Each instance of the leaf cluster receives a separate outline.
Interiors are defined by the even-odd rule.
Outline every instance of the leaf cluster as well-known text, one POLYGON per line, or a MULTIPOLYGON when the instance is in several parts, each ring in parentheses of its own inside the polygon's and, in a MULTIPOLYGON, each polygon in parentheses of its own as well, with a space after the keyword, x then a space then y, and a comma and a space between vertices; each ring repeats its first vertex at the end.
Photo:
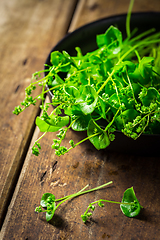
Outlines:
POLYGON ((127 37, 124 39, 121 31, 115 26, 110 26, 104 34, 97 35, 97 49, 84 55, 79 47, 76 48, 77 52, 77 56, 71 56, 65 51, 53 51, 50 56, 50 65, 47 65, 48 69, 33 74, 34 81, 26 88, 26 95, 25 100, 20 104, 22 105, 15 108, 14 113, 18 114, 31 104, 35 105, 39 98, 42 102, 41 106, 42 112, 42 116, 36 118, 36 124, 43 134, 35 143, 32 149, 33 153, 38 156, 41 148, 39 141, 47 132, 57 132, 57 139, 53 139, 52 147, 58 156, 64 154, 85 140, 89 139, 96 149, 104 149, 116 138, 114 133, 117 129, 127 136, 136 140, 143 133, 151 134, 160 133, 160 48, 158 45, 160 37, 160 33, 156 33, 154 28, 135 36, 135 30, 130 34, 129 22, 127 28, 127 37), (76 144, 71 138, 70 142, 71 146, 68 149, 60 144, 65 137, 67 132, 70 128, 76 131, 87 131, 87 137, 76 144), (42 92, 34 98, 31 96, 32 92, 36 87, 36 83, 42 87, 42 92), (44 104, 45 95, 49 90, 53 93, 52 102, 44 104), (40 74, 45 71, 48 74, 43 78, 39 80, 40 74), (51 106, 55 107, 52 112, 48 115, 48 108, 51 106), (66 77, 61 77, 62 72, 66 77), (47 84, 48 89, 44 89, 47 84))

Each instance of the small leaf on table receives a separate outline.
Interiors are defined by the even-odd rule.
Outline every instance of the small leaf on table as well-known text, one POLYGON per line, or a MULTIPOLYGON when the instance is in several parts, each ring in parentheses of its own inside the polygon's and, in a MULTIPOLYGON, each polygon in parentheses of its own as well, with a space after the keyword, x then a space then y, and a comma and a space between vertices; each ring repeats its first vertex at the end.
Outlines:
POLYGON ((124 192, 124 194, 122 200, 122 204, 120 204, 121 212, 122 210, 123 214, 127 216, 128 217, 134 217, 138 215, 139 214, 142 207, 139 202, 135 194, 133 187, 129 188, 124 192), (125 204, 126 203, 128 204, 125 204))

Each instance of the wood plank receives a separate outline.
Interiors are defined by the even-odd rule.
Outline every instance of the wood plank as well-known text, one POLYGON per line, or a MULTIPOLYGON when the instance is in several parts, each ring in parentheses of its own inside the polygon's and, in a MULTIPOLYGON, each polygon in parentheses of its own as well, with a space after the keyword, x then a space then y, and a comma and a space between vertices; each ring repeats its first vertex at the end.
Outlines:
POLYGON ((1 68, 0 75, 0 134, 0 180, 0 226, 6 210, 9 199, 21 167, 23 163, 27 148, 28 147, 33 133, 35 116, 39 113, 39 102, 36 107, 31 109, 18 117, 12 114, 12 110, 24 99, 24 89, 29 84, 32 73, 43 68, 44 63, 50 50, 66 33, 76 4, 76 0, 66 1, 61 0, 38 1, 14 0, 10 1, 2 0, 0 3, 0 37, 1 41, 0 48, 0 64, 1 68))
MULTIPOLYGON (((72 21, 69 31, 73 31, 74 29, 101 18, 107 17, 120 14, 124 14, 127 13, 128 9, 129 0, 121 0, 117 1, 115 0, 111 1, 107 0, 106 1, 102 0, 81 0, 78 5, 76 14, 72 21)), ((132 12, 137 12, 156 11, 160 11, 160 1, 158 0, 153 0, 153 2, 148 0, 143 0, 139 1, 135 1, 132 12)))
MULTIPOLYGON (((160 198, 159 192, 160 184, 160 163, 158 158, 139 157, 114 153, 109 153, 106 149, 102 151, 96 151, 89 142, 84 143, 60 158, 56 156, 50 146, 52 143, 52 139, 56 137, 56 133, 48 134, 47 138, 42 140, 42 151, 38 158, 31 154, 31 147, 40 134, 37 128, 35 133, 22 170, 12 201, 9 207, 7 215, 1 233, 2 240, 11 239, 51 239, 55 240, 60 239, 110 239, 138 239, 142 240, 157 239, 160 233, 160 221, 159 217, 160 213, 160 208, 159 204, 160 198), (138 219, 129 219, 122 215, 118 206, 105 204, 105 208, 101 209, 97 207, 94 213, 92 221, 87 225, 83 224, 80 217, 87 207, 89 203, 97 199, 103 198, 120 201, 125 189, 134 186, 138 198, 144 209, 138 219), (77 191, 89 184, 91 188, 109 181, 113 180, 114 184, 106 189, 77 198, 65 204, 58 210, 53 220, 49 224, 45 220, 45 215, 34 213, 35 207, 39 205, 41 197, 44 192, 51 192, 59 198, 77 191)), ((80 2, 71 26, 70 31, 84 24, 96 19, 118 13, 123 13, 127 11, 127 7, 128 1, 118 1, 114 0, 110 1, 82 1, 78 1, 80 2)), ((158 10, 159 4, 159 0, 153 0, 151 5, 150 1, 146 0, 135 3, 134 11, 158 10)), ((83 135, 72 131, 69 131, 63 145, 69 146, 68 142, 70 138, 80 140, 83 135)))

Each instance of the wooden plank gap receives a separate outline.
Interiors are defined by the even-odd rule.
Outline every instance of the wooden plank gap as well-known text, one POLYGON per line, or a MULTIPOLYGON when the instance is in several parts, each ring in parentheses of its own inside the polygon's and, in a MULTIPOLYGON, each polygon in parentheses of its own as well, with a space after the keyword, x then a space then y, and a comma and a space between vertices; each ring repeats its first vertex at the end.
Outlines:
POLYGON ((74 18, 77 12, 77 8, 79 7, 79 2, 82 2, 78 0, 76 2, 75 0, 75 5, 72 6, 72 15, 71 13, 70 18, 67 31, 66 34, 69 30, 71 25, 72 25, 72 21, 74 18))
MULTIPOLYGON (((7 178, 5 184, 6 186, 10 186, 8 188, 8 190, 6 194, 6 189, 4 185, 0 200, 0 204, 2 208, 0 216, 0 229, 1 229, 10 203, 13 195, 22 169, 24 164, 27 153, 35 131, 36 125, 34 121, 33 121, 30 131, 26 137, 27 138, 24 138, 19 149, 19 150, 16 155, 9 172, 6 178, 7 178)), ((39 116, 41 112, 40 108, 37 107, 35 108, 37 112, 36 116, 39 116)), ((40 105, 40 103, 37 104, 40 105)))
POLYGON ((85 1, 87 0, 82 0, 80 1, 79 1, 75 10, 75 13, 73 18, 72 19, 71 26, 70 24, 69 32, 70 32, 74 31, 77 25, 80 15, 80 12, 81 14, 83 7, 84 9, 85 1))

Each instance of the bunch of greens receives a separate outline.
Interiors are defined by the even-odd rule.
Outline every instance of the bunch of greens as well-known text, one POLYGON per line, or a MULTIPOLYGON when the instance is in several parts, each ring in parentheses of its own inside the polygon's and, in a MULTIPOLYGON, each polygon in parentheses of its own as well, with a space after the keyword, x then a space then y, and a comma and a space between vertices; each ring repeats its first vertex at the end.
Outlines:
POLYGON ((136 30, 130 33, 130 24, 131 8, 127 14, 126 27, 127 37, 123 39, 121 30, 113 26, 109 27, 104 34, 99 34, 96 38, 98 49, 83 55, 79 47, 76 48, 77 52, 77 56, 71 56, 65 51, 55 51, 51 53, 50 58, 51 65, 47 65, 46 69, 33 74, 33 80, 29 86, 25 90, 26 95, 25 100, 21 103, 22 107, 20 106, 16 107, 13 112, 17 115, 33 103, 34 106, 38 98, 42 100, 41 108, 42 110, 42 115, 36 118, 36 124, 43 134, 35 143, 32 149, 34 154, 38 156, 41 148, 39 141, 47 132, 58 132, 57 139, 53 139, 52 149, 55 149, 55 153, 59 156, 67 152, 88 138, 97 150, 106 148, 115 137, 114 132, 117 130, 136 140, 143 133, 151 134, 160 133, 160 50, 158 44, 160 41, 160 33, 156 33, 154 28, 135 36, 136 30), (69 149, 61 145, 63 138, 64 140, 67 130, 71 128, 75 131, 87 131, 87 137, 76 144, 71 140, 69 149), (41 94, 33 98, 32 93, 37 84, 41 86, 42 90, 41 94), (45 94, 50 91, 53 95, 51 103, 45 103, 45 94), (53 111, 49 115, 47 111, 50 106, 54 106, 53 111), (39 79, 42 72, 48 73, 44 78, 39 79), (66 78, 60 77, 62 73, 66 73, 66 78), (46 84, 48 88, 46 91, 46 84))
MULTIPOLYGON (((81 217, 83 222, 84 222, 85 224, 92 215, 92 210, 93 212, 95 208, 94 204, 98 204, 99 207, 104 207, 104 204, 101 202, 106 202, 110 203, 119 204, 122 212, 125 216, 130 217, 135 217, 139 214, 142 207, 139 202, 132 187, 130 188, 129 188, 125 191, 121 202, 117 202, 103 199, 98 200, 94 202, 90 203, 87 209, 81 217)), ((43 194, 43 195, 40 202, 40 206, 35 209, 36 212, 45 212, 46 214, 46 221, 50 221, 53 217, 57 208, 63 203, 68 200, 90 192, 95 191, 108 185, 112 183, 112 181, 92 189, 84 191, 88 186, 88 185, 78 192, 62 198, 58 199, 56 199, 54 195, 51 193, 47 193, 43 194), (59 202, 57 205, 55 203, 59 202)))

